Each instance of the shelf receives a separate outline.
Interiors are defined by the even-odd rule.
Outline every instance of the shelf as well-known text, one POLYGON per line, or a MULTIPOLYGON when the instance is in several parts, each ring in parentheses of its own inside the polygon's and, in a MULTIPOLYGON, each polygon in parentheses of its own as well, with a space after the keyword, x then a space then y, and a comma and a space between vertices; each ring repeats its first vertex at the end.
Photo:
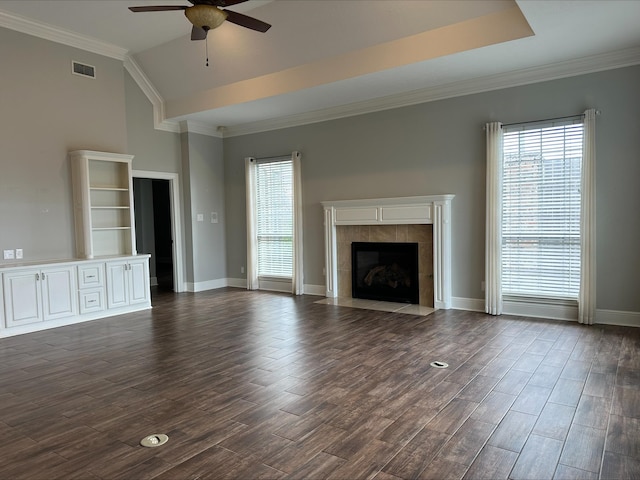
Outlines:
POLYGON ((91 185, 90 190, 95 191, 118 191, 125 192, 129 191, 129 189, 115 186, 92 186, 91 185))
POLYGON ((91 206, 90 208, 93 210, 98 210, 102 209, 106 210, 113 209, 123 209, 123 210, 131 208, 128 206, 120 206, 114 205, 112 206, 91 206))
POLYGON ((128 163, 89 159, 88 168, 89 166, 89 186, 91 189, 96 188, 100 189, 119 190, 126 191, 130 188, 128 163))
POLYGON ((131 233, 128 228, 103 228, 92 230, 93 238, 93 253, 96 257, 105 256, 109 256, 133 254, 131 242, 131 233))
POLYGON ((101 231, 120 230, 130 230, 131 228, 132 227, 120 226, 118 227, 98 227, 92 228, 92 231, 101 231))
POLYGON ((81 150, 69 153, 72 164, 72 174, 74 186, 74 209, 76 224, 76 245, 78 258, 91 258, 99 256, 136 254, 135 241, 135 225, 131 166, 132 156, 119 154, 81 150))
POLYGON ((90 204, 91 208, 102 207, 112 207, 117 206, 129 208, 130 206, 130 191, 119 189, 90 189, 90 204))

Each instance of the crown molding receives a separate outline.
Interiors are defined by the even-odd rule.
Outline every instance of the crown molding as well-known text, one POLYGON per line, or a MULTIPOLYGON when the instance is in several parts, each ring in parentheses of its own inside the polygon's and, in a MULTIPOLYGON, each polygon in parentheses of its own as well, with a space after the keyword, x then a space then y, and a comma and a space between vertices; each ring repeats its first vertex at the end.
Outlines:
POLYGON ((163 99, 160 94, 148 78, 140 66, 131 55, 127 55, 124 59, 123 63, 125 68, 129 73, 151 103, 153 107, 153 111, 154 129, 159 130, 166 131, 175 133, 180 132, 180 126, 177 121, 167 120, 165 117, 165 104, 163 99))
POLYGON ((578 59, 461 81, 378 98, 366 101, 267 120, 226 127, 224 131, 224 137, 239 136, 327 121, 435 101, 450 98, 536 83, 631 66, 640 64, 640 47, 581 58, 578 59))
POLYGON ((213 127, 209 124, 190 120, 179 121, 180 133, 194 133, 213 137, 222 138, 224 135, 224 127, 213 127))
POLYGON ((15 14, 11 14, 0 10, 0 27, 6 28, 72 47, 120 60, 124 60, 127 54, 127 50, 121 47, 105 42, 100 41, 92 37, 86 36, 23 17, 15 14))
POLYGON ((91 37, 82 35, 14 14, 10 14, 0 10, 0 27, 6 28, 47 40, 122 61, 125 68, 153 105, 154 129, 172 132, 180 132, 179 122, 165 119, 165 107, 164 100, 140 67, 126 49, 101 41, 91 37))
POLYGON ((354 116, 439 100, 580 75, 640 64, 640 48, 634 48, 499 74, 482 77, 441 85, 320 110, 231 126, 219 127, 201 122, 180 122, 166 118, 165 102, 143 71, 126 49, 82 35, 0 10, 0 26, 37 37, 122 61, 126 69, 153 105, 154 129, 172 132, 182 132, 182 123, 186 131, 216 137, 232 137, 304 125, 354 116))

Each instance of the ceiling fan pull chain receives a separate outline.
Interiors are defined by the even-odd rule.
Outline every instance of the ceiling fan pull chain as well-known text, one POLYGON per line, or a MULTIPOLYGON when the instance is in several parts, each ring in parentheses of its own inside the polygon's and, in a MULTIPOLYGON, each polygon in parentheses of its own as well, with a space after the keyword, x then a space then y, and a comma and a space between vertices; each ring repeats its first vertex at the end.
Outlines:
POLYGON ((206 57, 206 65, 208 68, 209 64, 208 49, 208 38, 209 37, 205 38, 206 57))

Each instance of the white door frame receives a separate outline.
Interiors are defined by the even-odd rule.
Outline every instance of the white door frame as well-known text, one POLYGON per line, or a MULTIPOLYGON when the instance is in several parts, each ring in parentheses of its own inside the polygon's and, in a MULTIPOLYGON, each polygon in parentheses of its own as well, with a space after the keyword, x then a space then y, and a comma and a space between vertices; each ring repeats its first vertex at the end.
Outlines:
POLYGON ((185 291, 185 287, 183 279, 183 258, 181 222, 181 205, 179 187, 179 175, 176 173, 171 173, 151 171, 132 170, 132 178, 139 178, 169 180, 170 184, 170 197, 171 225, 173 241, 172 246, 173 252, 173 261, 174 291, 177 293, 185 291))

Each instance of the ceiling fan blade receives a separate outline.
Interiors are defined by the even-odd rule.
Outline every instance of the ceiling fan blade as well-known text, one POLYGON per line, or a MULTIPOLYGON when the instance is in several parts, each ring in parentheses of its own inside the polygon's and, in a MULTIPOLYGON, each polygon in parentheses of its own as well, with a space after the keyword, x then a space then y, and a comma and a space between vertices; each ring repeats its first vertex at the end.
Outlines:
POLYGON ((271 25, 252 17, 225 9, 224 12, 228 13, 227 19, 229 22, 254 30, 265 33, 271 26, 271 25))
POLYGON ((129 10, 133 12, 150 12, 161 11, 182 10, 186 10, 189 6, 140 6, 138 7, 129 7, 129 10))
POLYGON ((248 2, 250 0, 189 0, 189 3, 193 3, 195 5, 212 5, 223 8, 225 7, 229 7, 232 5, 236 5, 240 3, 248 2))
POLYGON ((205 40, 207 36, 207 31, 204 29, 199 27, 193 26, 192 29, 191 35, 191 39, 192 41, 197 40, 205 40))
POLYGON ((223 8, 241 3, 247 2, 249 0, 187 0, 192 4, 196 5, 200 4, 211 5, 223 8))

